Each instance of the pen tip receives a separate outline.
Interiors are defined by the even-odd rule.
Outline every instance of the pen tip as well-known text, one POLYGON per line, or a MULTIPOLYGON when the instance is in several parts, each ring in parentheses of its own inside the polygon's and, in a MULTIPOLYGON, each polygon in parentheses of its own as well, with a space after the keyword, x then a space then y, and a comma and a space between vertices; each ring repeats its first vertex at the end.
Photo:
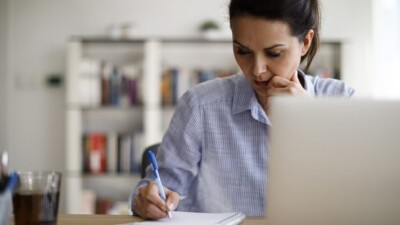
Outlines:
POLYGON ((168 211, 168 215, 169 219, 172 219, 172 215, 170 211, 168 211))

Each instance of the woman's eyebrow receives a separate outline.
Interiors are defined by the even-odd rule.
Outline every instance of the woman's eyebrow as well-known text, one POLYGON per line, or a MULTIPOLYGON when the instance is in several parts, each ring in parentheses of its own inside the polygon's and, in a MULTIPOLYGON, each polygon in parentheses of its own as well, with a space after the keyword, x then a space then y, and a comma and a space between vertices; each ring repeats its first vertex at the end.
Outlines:
MULTIPOLYGON (((265 48, 265 50, 269 50, 273 49, 277 47, 286 46, 283 44, 275 44, 269 47, 265 48)), ((236 40, 233 40, 234 43, 241 46, 242 47, 247 49, 251 49, 250 48, 242 44, 236 40)))
POLYGON ((238 45, 239 45, 244 48, 248 49, 250 48, 242 44, 236 40, 233 40, 233 42, 238 45))
POLYGON ((275 44, 273 45, 264 49, 269 50, 276 48, 277 47, 286 46, 283 44, 275 44))

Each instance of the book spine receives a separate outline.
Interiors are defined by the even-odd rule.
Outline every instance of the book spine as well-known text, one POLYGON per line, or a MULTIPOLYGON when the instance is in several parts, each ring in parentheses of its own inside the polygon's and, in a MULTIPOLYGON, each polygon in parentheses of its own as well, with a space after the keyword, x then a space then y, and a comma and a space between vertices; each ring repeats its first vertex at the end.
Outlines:
POLYGON ((171 91, 171 104, 175 106, 177 104, 178 96, 178 88, 179 70, 176 68, 172 68, 171 71, 171 87, 170 85, 171 91))
POLYGON ((115 106, 119 106, 120 102, 121 93, 122 85, 122 77, 120 73, 119 72, 117 67, 114 67, 113 72, 111 78, 111 90, 110 88, 111 96, 111 102, 110 100, 111 105, 115 106))
POLYGON ((77 91, 79 96, 79 104, 86 106, 98 106, 101 102, 101 82, 99 78, 101 73, 101 65, 99 61, 92 59, 83 59, 80 65, 80 74, 79 78, 77 91))
POLYGON ((92 173, 98 173, 105 172, 106 170, 106 140, 104 135, 103 134, 95 133, 91 133, 89 136, 89 162, 89 171, 92 173))
POLYGON ((107 171, 110 172, 117 172, 117 167, 118 151, 117 153, 118 145, 118 140, 117 133, 115 132, 111 132, 107 134, 107 171))
POLYGON ((102 105, 109 105, 110 103, 110 85, 111 87, 110 80, 111 71, 110 67, 111 67, 108 63, 104 62, 103 62, 101 72, 102 70, 101 83, 101 101, 102 105))
POLYGON ((131 106, 138 105, 137 87, 137 81, 134 79, 130 78, 127 80, 128 84, 128 93, 131 106))
POLYGON ((90 140, 89 135, 86 134, 82 136, 82 168, 84 173, 86 173, 90 172, 89 163, 90 165, 90 140))

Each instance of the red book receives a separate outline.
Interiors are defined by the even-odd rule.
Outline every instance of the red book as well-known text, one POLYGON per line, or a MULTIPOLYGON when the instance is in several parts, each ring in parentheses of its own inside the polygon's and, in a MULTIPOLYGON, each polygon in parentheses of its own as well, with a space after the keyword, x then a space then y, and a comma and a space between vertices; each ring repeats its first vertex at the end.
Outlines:
POLYGON ((99 173, 106 172, 107 168, 106 161, 106 137, 104 134, 96 133, 91 133, 89 136, 89 155, 90 159, 89 168, 91 173, 99 173))

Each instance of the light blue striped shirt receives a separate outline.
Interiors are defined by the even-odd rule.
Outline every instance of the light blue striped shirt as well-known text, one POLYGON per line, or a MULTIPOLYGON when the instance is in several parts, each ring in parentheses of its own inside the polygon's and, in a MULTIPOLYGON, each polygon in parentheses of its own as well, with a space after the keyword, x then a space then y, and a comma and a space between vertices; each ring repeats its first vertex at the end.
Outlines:
MULTIPOLYGON (((164 137, 157 156, 159 164, 159 172, 164 186, 179 193, 181 200, 177 210, 199 212, 225 212, 240 211, 249 216, 263 216, 266 211, 266 185, 267 139, 270 120, 257 100, 253 89, 242 74, 237 74, 226 78, 216 79, 200 84, 185 93, 179 101, 169 127, 164 137)), ((342 81, 331 79, 323 79, 306 75, 299 70, 299 77, 305 89, 313 96, 351 96, 355 91, 351 88, 346 86, 342 81)), ((130 197, 129 202, 132 203, 132 198, 136 195, 138 188, 153 180, 151 165, 147 169, 147 177, 139 182, 135 190, 130 197)), ((134 209, 134 204, 129 208, 134 209)))

